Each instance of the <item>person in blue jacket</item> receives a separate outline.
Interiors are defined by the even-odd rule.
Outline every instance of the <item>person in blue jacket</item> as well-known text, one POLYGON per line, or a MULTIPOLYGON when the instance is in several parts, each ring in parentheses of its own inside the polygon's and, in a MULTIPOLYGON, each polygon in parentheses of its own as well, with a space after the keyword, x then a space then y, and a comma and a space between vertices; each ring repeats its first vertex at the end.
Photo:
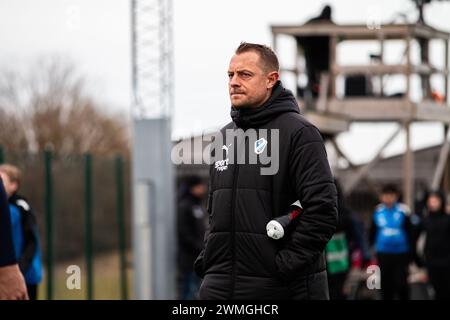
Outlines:
POLYGON ((413 234, 415 219, 407 205, 399 202, 399 192, 395 185, 384 185, 380 198, 381 203, 376 207, 370 228, 369 236, 371 245, 374 245, 377 259, 381 274, 381 292, 384 300, 392 300, 396 298, 401 300, 405 300, 409 299, 409 289, 407 280, 409 263, 413 261, 415 250, 415 246, 413 234))
POLYGON ((27 292, 24 279, 19 269, 15 255, 14 248, 12 241, 10 215, 6 192, 5 192, 2 179, 0 175, 0 300, 27 300, 28 298, 27 292))
POLYGON ((20 183, 20 171, 17 167, 8 164, 0 165, 0 175, 4 182, 5 190, 8 196, 13 242, 16 256, 20 269, 24 276, 27 287, 28 295, 31 301, 37 299, 37 285, 42 281, 42 274, 41 253, 40 249, 38 228, 35 214, 31 207, 26 200, 17 193, 20 183))

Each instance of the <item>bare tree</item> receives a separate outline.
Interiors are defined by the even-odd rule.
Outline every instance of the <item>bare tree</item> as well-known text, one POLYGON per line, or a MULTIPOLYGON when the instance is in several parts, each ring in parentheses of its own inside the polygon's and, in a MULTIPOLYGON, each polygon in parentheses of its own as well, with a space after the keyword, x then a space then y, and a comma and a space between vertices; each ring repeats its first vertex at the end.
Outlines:
POLYGON ((15 149, 26 150, 28 147, 28 142, 25 133, 21 124, 16 115, 12 114, 8 114, 0 105, 0 144, 4 147, 8 149, 15 149))
POLYGON ((44 149, 46 145, 51 144, 57 153, 74 153, 91 152, 99 154, 129 153, 129 132, 126 119, 118 115, 110 115, 91 97, 86 93, 83 78, 77 74, 75 66, 62 59, 53 58, 51 59, 42 59, 32 67, 24 77, 20 77, 19 72, 10 71, 2 72, 0 79, 0 143, 11 149, 25 149, 33 151, 38 151, 44 149))

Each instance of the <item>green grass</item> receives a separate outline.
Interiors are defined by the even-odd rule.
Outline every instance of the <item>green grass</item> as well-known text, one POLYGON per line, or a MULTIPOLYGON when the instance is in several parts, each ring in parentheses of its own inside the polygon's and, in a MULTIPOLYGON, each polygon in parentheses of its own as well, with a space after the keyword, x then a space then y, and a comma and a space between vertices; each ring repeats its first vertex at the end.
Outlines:
MULTIPOLYGON (((58 300, 83 300, 87 299, 86 281, 85 264, 84 259, 75 259, 54 265, 53 299, 58 300), (81 270, 81 288, 71 290, 66 287, 66 282, 70 274, 66 274, 67 267, 71 265, 78 265, 81 270)), ((94 257, 94 270, 93 274, 94 284, 94 300, 121 300, 119 264, 119 258, 118 253, 112 253, 110 254, 98 255, 94 257)), ((46 281, 46 275, 45 274, 43 280, 38 290, 38 299, 43 300, 47 299, 46 281)), ((132 300, 132 271, 128 262, 127 272, 128 298, 132 300)), ((129 252, 127 255, 127 261, 131 261, 129 252)))

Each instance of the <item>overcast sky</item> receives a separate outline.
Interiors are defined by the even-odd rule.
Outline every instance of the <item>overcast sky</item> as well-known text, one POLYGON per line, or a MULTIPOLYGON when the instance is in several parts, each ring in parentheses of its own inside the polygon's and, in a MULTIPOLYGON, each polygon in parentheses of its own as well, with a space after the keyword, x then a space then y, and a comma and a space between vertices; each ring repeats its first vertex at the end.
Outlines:
MULTIPOLYGON (((323 1, 279 0, 275 1, 261 0, 174 0, 175 111, 173 117, 173 136, 178 137, 199 133, 220 127, 230 121, 227 91, 227 67, 233 51, 241 41, 271 43, 270 24, 299 24, 318 14, 325 3, 330 3, 333 8, 333 18, 338 23, 366 23, 368 17, 380 14, 382 22, 390 21, 401 13, 406 13, 412 22, 416 15, 412 0, 369 0, 355 1, 347 0, 323 1)), ((0 67, 28 66, 39 57, 54 55, 66 57, 76 63, 79 71, 86 76, 88 90, 101 102, 109 106, 110 110, 129 110, 131 93, 130 26, 130 0, 0 0, 0 67), (74 22, 74 16, 80 18, 74 22)), ((350 131, 341 135, 338 141, 355 162, 367 161, 396 127, 389 125, 353 125, 350 131)), ((450 32, 450 2, 436 2, 428 6, 425 13, 426 22, 450 32)), ((417 147, 438 143, 442 138, 441 129, 437 124, 415 125, 413 132, 413 144, 417 147)), ((341 63, 368 61, 367 49, 376 51, 376 47, 357 47, 349 45, 340 49, 339 54, 341 63)), ((287 64, 293 56, 287 39, 278 52, 282 64, 287 64)), ((387 58, 392 62, 398 61, 400 49, 394 47, 387 51, 387 58)), ((387 153, 400 152, 403 147, 401 139, 397 139, 387 153)))

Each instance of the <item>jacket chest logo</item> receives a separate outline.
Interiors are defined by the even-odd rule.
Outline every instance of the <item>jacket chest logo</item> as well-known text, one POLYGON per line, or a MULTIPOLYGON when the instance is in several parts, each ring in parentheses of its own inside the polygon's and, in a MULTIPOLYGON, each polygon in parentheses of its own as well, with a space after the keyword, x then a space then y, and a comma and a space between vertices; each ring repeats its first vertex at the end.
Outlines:
POLYGON ((261 138, 261 139, 255 141, 254 146, 254 152, 257 154, 261 154, 264 150, 267 145, 267 140, 265 138, 261 138))
POLYGON ((230 143, 227 147, 227 145, 223 145, 221 150, 225 150, 226 159, 222 160, 215 161, 215 169, 220 172, 227 170, 228 168, 229 159, 228 156, 229 147, 232 145, 230 143))

